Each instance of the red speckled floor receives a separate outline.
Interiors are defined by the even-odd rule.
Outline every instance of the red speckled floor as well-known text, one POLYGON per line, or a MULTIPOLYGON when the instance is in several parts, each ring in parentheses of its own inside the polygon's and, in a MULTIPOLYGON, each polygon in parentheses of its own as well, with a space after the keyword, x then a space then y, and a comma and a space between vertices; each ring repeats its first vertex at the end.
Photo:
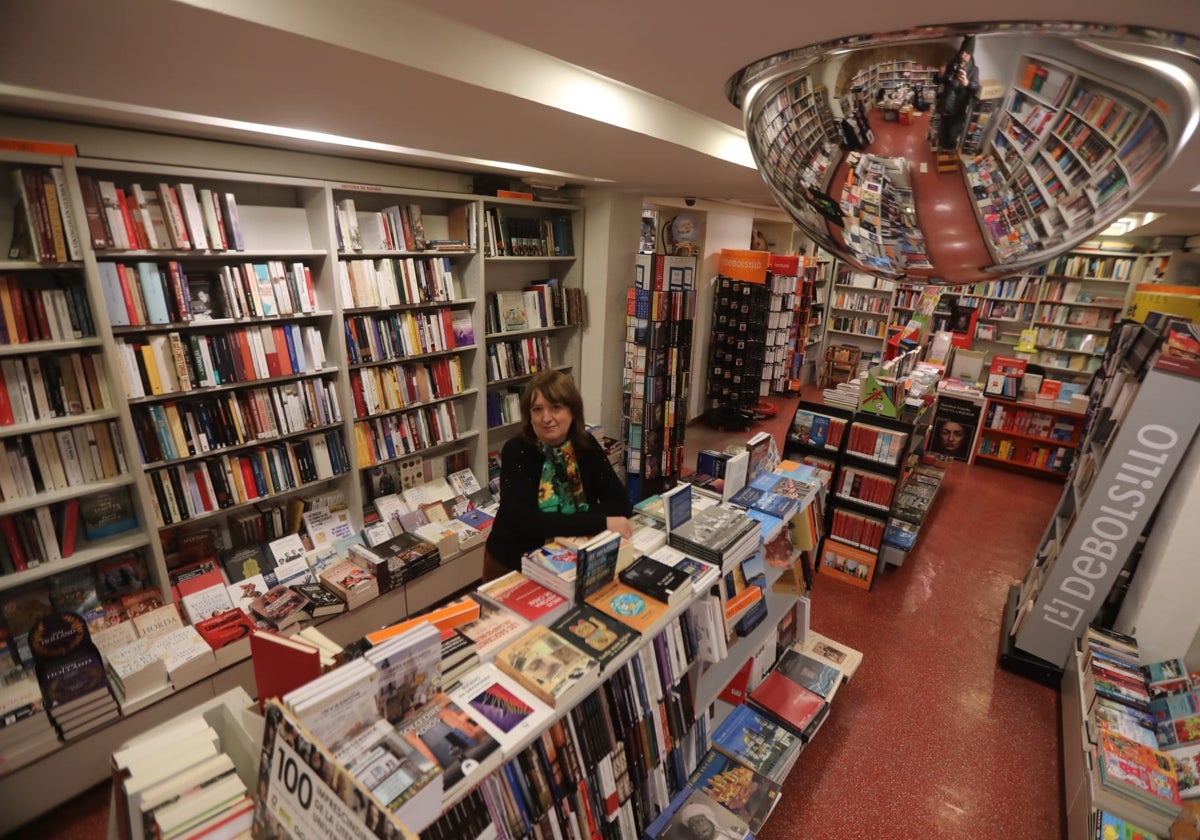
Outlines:
MULTIPOLYGON (((784 785, 782 802, 757 837, 761 840, 975 840, 1025 837, 1054 840, 1064 837, 1058 692, 996 667, 997 645, 1008 586, 1023 574, 1062 488, 1059 483, 1006 470, 953 462, 924 533, 903 567, 889 567, 867 592, 818 576, 812 594, 812 628, 863 651, 865 659, 854 680, 839 690, 828 719, 784 785)), ((748 433, 721 434, 698 425, 688 427, 687 452, 741 442, 761 428, 780 435, 786 420, 759 423, 748 433)), ((789 412, 795 401, 779 400, 782 415, 789 412)), ((805 396, 811 399, 819 393, 810 385, 805 396)))

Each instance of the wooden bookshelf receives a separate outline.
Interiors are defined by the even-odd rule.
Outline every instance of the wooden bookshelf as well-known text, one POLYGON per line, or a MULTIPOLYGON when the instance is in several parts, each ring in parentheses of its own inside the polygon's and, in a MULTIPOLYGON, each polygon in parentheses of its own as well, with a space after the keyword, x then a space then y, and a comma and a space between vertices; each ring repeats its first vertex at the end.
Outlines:
POLYGON ((1027 401, 1018 402, 988 398, 985 405, 981 429, 976 441, 974 456, 975 462, 998 464, 1026 470, 1043 475, 1064 477, 1069 473, 1081 432, 1083 414, 1027 401))

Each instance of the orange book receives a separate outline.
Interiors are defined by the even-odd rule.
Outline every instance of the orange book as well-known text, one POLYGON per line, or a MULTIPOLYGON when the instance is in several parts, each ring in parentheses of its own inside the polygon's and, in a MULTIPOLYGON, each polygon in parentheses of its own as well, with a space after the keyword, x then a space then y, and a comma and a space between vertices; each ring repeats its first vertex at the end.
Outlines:
POLYGON ((462 598, 418 617, 409 619, 368 634, 364 637, 374 647, 388 639, 406 632, 420 622, 427 621, 433 624, 441 631, 449 630, 478 620, 480 613, 480 604, 471 598, 462 598))

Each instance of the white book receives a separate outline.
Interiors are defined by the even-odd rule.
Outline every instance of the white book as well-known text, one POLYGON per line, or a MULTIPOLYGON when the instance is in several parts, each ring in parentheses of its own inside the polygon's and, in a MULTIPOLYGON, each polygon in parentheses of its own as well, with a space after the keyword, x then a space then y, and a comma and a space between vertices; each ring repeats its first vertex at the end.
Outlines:
POLYGON ((210 250, 225 250, 227 247, 219 218, 216 211, 217 205, 215 197, 211 190, 201 189, 198 194, 206 235, 210 250))
POLYGON ((36 508, 35 516, 41 536, 41 539, 48 563, 62 560, 62 556, 58 542, 58 538, 49 508, 43 505, 36 508))
POLYGON ((345 250, 361 251, 363 246, 361 240, 358 217, 353 198, 347 198, 338 202, 339 218, 343 220, 342 228, 345 250))
POLYGON ((46 490, 53 490, 66 489, 68 486, 53 436, 46 433, 39 433, 30 436, 34 449, 35 458, 46 490))
POLYGON ((85 482, 85 477, 75 440, 71 429, 65 429, 54 432, 58 451, 60 455, 66 479, 70 486, 76 486, 85 482))
POLYGON ((113 248, 118 249, 129 249, 134 246, 130 243, 127 233, 124 220, 117 197, 117 188, 114 182, 110 181, 98 180, 96 184, 100 199, 101 207, 103 213, 113 240, 113 248))
POLYGON ((357 659, 319 677, 283 697, 282 701, 298 720, 306 726, 317 741, 334 751, 351 734, 379 719, 378 700, 379 674, 375 667, 365 659, 357 659))
POLYGON ((457 686, 449 692, 450 698, 464 710, 472 714, 483 728, 500 744, 503 752, 508 755, 520 740, 542 730, 553 714, 553 710, 489 662, 483 663, 465 675, 457 686))
POLYGON ((308 562, 308 553, 301 557, 279 563, 272 571, 279 585, 290 586, 301 583, 315 583, 316 579, 308 562))
POLYGON ((192 626, 186 625, 182 627, 153 637, 154 647, 165 663, 172 683, 177 690, 216 673, 218 666, 212 649, 192 626))
POLYGON ((303 558, 307 550, 299 534, 293 533, 269 542, 268 547, 277 564, 303 558))
POLYGON ((308 439, 318 477, 322 479, 332 477, 334 473, 332 463, 328 449, 328 443, 323 435, 314 435, 308 439))
POLYGON ((236 772, 232 759, 225 752, 203 759, 169 778, 147 788, 140 793, 139 804, 141 823, 133 826, 133 836, 139 837, 145 836, 144 828, 153 818, 153 812, 200 786, 236 772))
POLYGON ((1 448, 0 450, 0 469, 0 493, 4 500, 13 500, 21 496, 21 489, 16 477, 13 473, 7 451, 1 448))
POLYGON ((194 185, 187 183, 180 183, 176 188, 183 214, 183 218, 193 247, 198 250, 207 250, 209 246, 204 223, 203 215, 194 185))
POLYGON ((30 390, 38 419, 48 419, 51 415, 45 383, 38 357, 29 355, 25 360, 29 375, 30 390))
POLYGON ((214 615, 232 610, 234 606, 227 589, 227 585, 218 583, 181 597, 181 603, 184 615, 191 624, 195 624, 214 615))
POLYGON ((60 167, 51 167, 49 171, 55 187, 69 259, 73 261, 79 261, 83 259, 83 253, 75 217, 74 209, 70 199, 64 170, 60 167))
POLYGON ((0 373, 3 377, 5 388, 9 396, 9 401, 14 417, 15 424, 22 424, 30 421, 26 415, 24 403, 20 395, 20 382, 23 378, 23 373, 19 372, 17 360, 10 358, 0 359, 0 373))

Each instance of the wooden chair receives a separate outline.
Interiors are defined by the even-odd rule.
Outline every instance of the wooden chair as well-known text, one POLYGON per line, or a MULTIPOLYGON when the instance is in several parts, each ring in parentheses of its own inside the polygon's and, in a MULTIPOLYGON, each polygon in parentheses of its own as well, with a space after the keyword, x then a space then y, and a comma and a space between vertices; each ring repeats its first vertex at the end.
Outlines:
POLYGON ((847 382, 854 378, 858 371, 858 367, 861 357, 861 348, 854 345, 832 345, 826 348, 824 355, 824 366, 818 385, 821 389, 843 382, 847 382))

